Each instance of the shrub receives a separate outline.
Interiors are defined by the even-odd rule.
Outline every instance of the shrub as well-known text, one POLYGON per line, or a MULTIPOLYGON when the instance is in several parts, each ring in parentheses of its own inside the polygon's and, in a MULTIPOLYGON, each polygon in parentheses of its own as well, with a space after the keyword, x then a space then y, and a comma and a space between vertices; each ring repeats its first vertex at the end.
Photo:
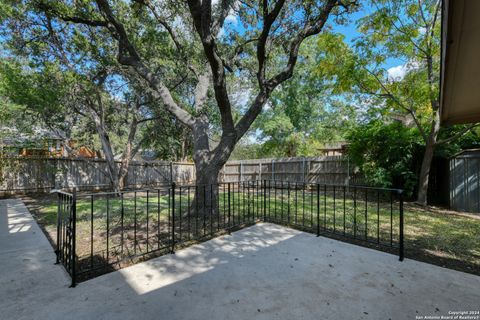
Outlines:
POLYGON ((373 120, 371 122, 357 126, 347 133, 347 141, 349 142, 348 155, 353 163, 358 167, 367 184, 382 187, 390 187, 401 188, 405 190, 408 196, 412 194, 417 182, 417 178, 414 169, 414 156, 420 147, 421 138, 416 129, 406 127, 399 122, 392 122, 387 124, 380 120, 373 120))

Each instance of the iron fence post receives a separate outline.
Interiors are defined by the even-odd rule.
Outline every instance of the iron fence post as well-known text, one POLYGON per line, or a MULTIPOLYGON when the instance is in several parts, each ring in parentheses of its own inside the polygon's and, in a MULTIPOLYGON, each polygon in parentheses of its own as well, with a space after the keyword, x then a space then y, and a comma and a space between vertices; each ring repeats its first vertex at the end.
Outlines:
MULTIPOLYGON (((120 193, 121 199, 121 256, 123 259, 124 243, 124 216, 125 212, 124 205, 124 193, 122 192, 120 193)), ((93 215, 92 216, 92 238, 93 236, 93 215)), ((93 250, 93 238, 91 241, 92 247, 92 252, 93 250)), ((92 197, 92 207, 93 205, 93 195, 92 197)), ((93 210, 92 209, 92 214, 93 214, 93 210)), ((93 263, 93 259, 92 257, 92 261, 93 263)), ((160 198, 159 196, 158 199, 160 198)), ((157 240, 158 242, 158 237, 157 240)))
POLYGON ((317 237, 320 236, 320 184, 317 184, 317 218, 317 237))
POLYGON ((263 200, 263 222, 266 222, 266 212, 267 194, 267 182, 265 179, 263 182, 263 191, 264 195, 263 200))
POLYGON ((171 254, 174 254, 175 252, 175 185, 176 187, 175 183, 172 183, 171 188, 172 191, 171 196, 171 203, 172 223, 172 230, 171 228, 172 235, 171 254))
POLYGON ((72 288, 76 286, 76 203, 77 197, 76 192, 76 188, 73 189, 72 200, 72 208, 71 206, 72 214, 72 239, 71 258, 70 256, 71 262, 71 276, 72 280, 71 285, 72 288))
POLYGON ((227 194, 228 200, 228 232, 230 235, 231 221, 231 186, 229 181, 228 186, 228 196, 227 194))
POLYGON ((57 193, 57 198, 58 196, 57 203, 57 237, 55 255, 56 253, 56 260, 55 264, 59 264, 60 242, 60 235, 61 229, 60 224, 61 220, 61 216, 60 212, 61 208, 61 194, 59 193, 57 193))
POLYGON ((402 261, 404 260, 404 218, 403 197, 403 192, 404 191, 400 190, 398 191, 399 195, 399 212, 400 218, 399 229, 399 260, 402 261))
POLYGON ((288 181, 287 184, 287 225, 290 225, 290 181, 288 181))
POLYGON ((353 222, 354 232, 354 239, 356 239, 357 228, 356 217, 356 208, 357 210, 356 203, 357 198, 356 200, 357 190, 355 185, 354 188, 354 196, 353 203, 354 209, 353 207, 354 213, 354 218, 353 222))

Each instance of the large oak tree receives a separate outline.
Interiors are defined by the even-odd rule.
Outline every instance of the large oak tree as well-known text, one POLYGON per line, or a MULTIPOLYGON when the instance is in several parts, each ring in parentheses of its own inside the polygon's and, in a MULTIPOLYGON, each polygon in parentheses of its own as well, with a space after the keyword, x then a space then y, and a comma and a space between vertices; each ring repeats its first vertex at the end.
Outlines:
MULTIPOLYGON (((29 19, 30 15, 40 16, 53 20, 52 27, 68 41, 68 35, 83 34, 84 38, 93 40, 100 35, 105 42, 115 43, 117 47, 116 61, 128 70, 128 74, 142 81, 151 95, 162 103, 164 108, 193 132, 193 154, 197 175, 197 185, 208 185, 216 183, 220 170, 228 159, 236 144, 245 134, 267 103, 273 91, 292 76, 296 65, 300 46, 304 40, 321 32, 332 15, 339 19, 356 7, 356 1, 327 0, 323 1, 277 0, 252 1, 220 0, 214 3, 210 0, 166 1, 141 0, 133 1, 59 1, 38 0, 22 2, 23 9, 32 11, 22 17, 29 19), (232 89, 237 82, 242 82, 248 86, 248 103, 243 106, 232 106, 232 89), (210 141, 213 129, 218 129, 219 139, 215 144, 210 141), (185 95, 185 89, 179 95, 178 88, 190 88, 190 94, 185 95), (233 19, 237 20, 237 25, 228 24, 233 19)), ((88 69, 100 62, 93 59, 100 48, 96 46, 85 46, 85 53, 92 57, 92 62, 81 67, 88 69)), ((78 53, 70 52, 72 56, 78 53)))

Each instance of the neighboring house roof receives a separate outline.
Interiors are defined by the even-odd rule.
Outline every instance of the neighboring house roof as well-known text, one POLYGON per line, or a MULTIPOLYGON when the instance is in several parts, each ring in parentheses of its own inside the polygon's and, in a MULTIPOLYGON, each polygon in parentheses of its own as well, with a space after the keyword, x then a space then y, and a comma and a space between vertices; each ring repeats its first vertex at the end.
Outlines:
POLYGON ((348 143, 345 141, 337 141, 339 142, 325 143, 322 149, 322 150, 333 149, 340 149, 345 148, 345 147, 348 143))
MULTIPOLYGON (((66 140, 61 138, 60 134, 49 130, 34 128, 31 133, 22 132, 12 127, 0 126, 0 148, 4 148, 10 154, 24 156, 41 156, 60 157, 64 156, 65 146, 66 140)), ((68 140, 68 145, 71 150, 70 157, 92 158, 98 157, 95 151, 85 146, 76 146, 76 140, 68 140)))
POLYGON ((0 126, 0 141, 3 145, 8 146, 19 146, 27 144, 31 144, 40 141, 51 140, 62 140, 58 135, 51 131, 43 129, 33 129, 31 133, 26 133, 11 127, 0 126))
POLYGON ((347 149, 348 143, 344 141, 338 141, 340 142, 327 143, 321 148, 318 149, 322 154, 327 155, 341 155, 345 153, 346 149, 347 149))
POLYGON ((478 83, 480 76, 480 0, 443 0, 442 38, 441 95, 440 101, 441 115, 441 122, 446 125, 480 122, 480 91, 478 83))

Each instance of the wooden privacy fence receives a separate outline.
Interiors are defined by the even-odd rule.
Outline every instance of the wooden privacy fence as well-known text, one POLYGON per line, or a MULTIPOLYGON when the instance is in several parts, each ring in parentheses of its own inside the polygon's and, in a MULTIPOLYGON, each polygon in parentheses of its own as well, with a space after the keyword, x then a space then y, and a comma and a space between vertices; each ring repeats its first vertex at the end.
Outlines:
MULTIPOLYGON (((60 158, 7 158, 0 163, 0 192, 48 192, 53 189, 62 189, 75 187, 80 190, 108 189, 110 184, 107 172, 107 163, 103 160, 95 160, 60 158)), ((270 180, 344 185, 351 183, 358 183, 358 178, 352 174, 352 170, 346 158, 339 156, 327 156, 312 158, 259 159, 227 162, 220 174, 220 182, 231 182, 255 180, 270 180)), ((193 163, 185 162, 169 162, 165 161, 137 162, 133 161, 130 165, 126 180, 126 188, 137 188, 168 184, 172 182, 179 184, 189 184, 195 182, 195 169, 193 163)))
MULTIPOLYGON (((102 160, 58 158, 10 158, 2 160, 0 171, 0 191, 9 192, 25 191, 30 192, 47 192, 53 189, 62 189, 75 187, 80 190, 106 189, 110 187, 106 161, 102 160)), ((140 188, 146 186, 168 184, 174 181, 181 183, 189 183, 195 180, 195 171, 193 163, 169 162, 165 161, 143 162, 134 161, 130 164, 126 179, 126 188, 140 188)))
POLYGON ((244 181, 255 180, 270 180, 313 183, 345 185, 351 183, 357 183, 359 179, 354 174, 347 158, 340 156, 325 156, 323 157, 299 158, 261 159, 235 161, 229 161, 224 167, 221 173, 220 179, 224 182, 244 181))

